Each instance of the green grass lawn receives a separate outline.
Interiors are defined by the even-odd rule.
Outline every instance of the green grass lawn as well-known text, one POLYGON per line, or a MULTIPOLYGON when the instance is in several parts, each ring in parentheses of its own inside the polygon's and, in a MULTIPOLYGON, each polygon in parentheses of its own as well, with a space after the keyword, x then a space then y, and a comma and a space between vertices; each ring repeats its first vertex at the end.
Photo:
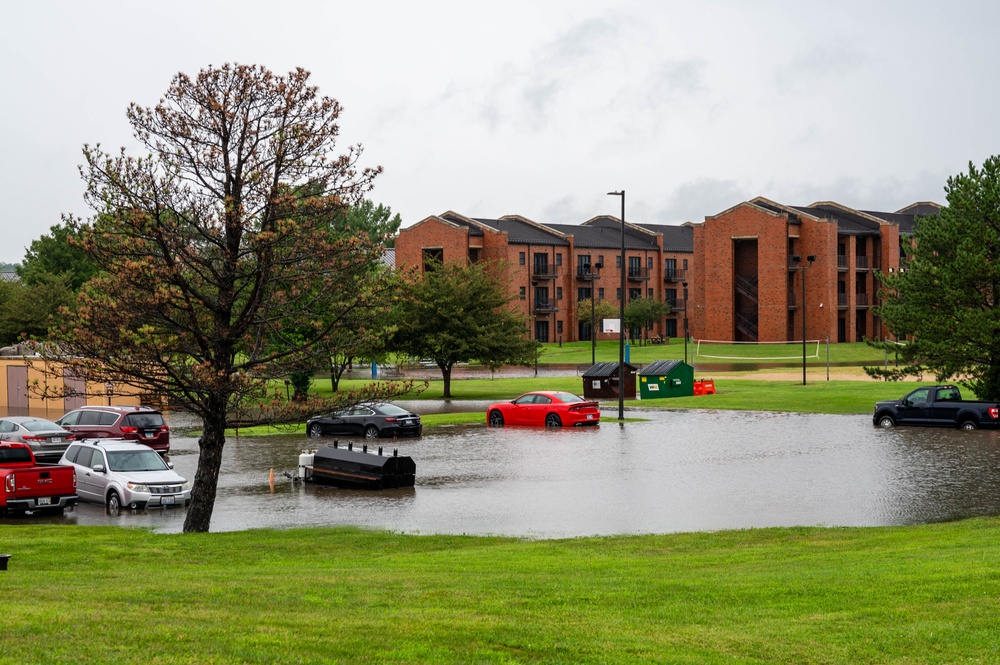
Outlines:
POLYGON ((2 527, 3 551, 13 554, 8 572, 0 572, 1 664, 148 663, 846 663, 1000 663, 996 630, 1000 622, 1000 577, 995 573, 999 519, 977 519, 955 523, 899 528, 803 528, 538 541, 483 537, 417 536, 332 528, 165 535, 130 529, 29 524, 2 527))

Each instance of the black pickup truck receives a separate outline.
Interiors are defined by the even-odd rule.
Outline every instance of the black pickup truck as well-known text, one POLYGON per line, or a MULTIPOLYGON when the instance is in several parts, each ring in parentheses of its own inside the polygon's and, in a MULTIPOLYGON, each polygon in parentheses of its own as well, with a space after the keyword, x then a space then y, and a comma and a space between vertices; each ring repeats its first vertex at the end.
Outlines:
POLYGON ((969 430, 985 427, 994 428, 1000 426, 1000 404, 991 402, 971 401, 962 401, 960 391, 955 385, 921 387, 914 390, 899 400, 876 402, 873 414, 873 424, 878 427, 889 428, 898 425, 953 427, 969 430))

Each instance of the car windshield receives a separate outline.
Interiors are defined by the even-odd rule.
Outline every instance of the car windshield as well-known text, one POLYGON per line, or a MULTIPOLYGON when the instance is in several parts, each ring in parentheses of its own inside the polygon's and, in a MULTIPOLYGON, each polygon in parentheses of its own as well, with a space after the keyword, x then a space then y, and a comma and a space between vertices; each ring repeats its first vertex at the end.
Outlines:
POLYGON ((576 403, 586 401, 582 398, 574 394, 570 393, 563 392, 559 392, 554 394, 555 397, 560 400, 564 403, 576 403))
POLYGON ((169 469, 157 452, 151 449, 144 451, 107 451, 109 470, 122 472, 137 471, 160 471, 169 469))
POLYGON ((60 426, 53 422, 46 420, 39 419, 22 422, 21 424, 26 430, 34 432, 47 431, 59 431, 63 429, 60 426))

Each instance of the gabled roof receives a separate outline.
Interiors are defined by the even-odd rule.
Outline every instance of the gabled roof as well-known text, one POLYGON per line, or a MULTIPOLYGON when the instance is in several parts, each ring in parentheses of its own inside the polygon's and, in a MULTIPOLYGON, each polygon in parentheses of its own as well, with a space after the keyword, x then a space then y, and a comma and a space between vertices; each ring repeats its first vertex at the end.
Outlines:
MULTIPOLYGON (((622 243, 622 230, 623 226, 621 220, 615 217, 599 216, 586 221, 580 225, 552 224, 548 226, 566 235, 573 235, 575 247, 595 249, 613 249, 620 248, 622 243)), ((631 250, 657 250, 656 234, 639 226, 625 222, 624 226, 625 236, 625 248, 631 250)))
POLYGON ((478 218, 473 220, 483 225, 508 234, 508 242, 516 244, 527 244, 565 246, 569 244, 564 234, 549 226, 545 226, 526 218, 514 215, 509 215, 496 219, 486 219, 478 218))
POLYGON ((693 227, 689 222, 682 225, 639 224, 640 227, 649 231, 663 236, 663 250, 667 252, 693 252, 693 227))
POLYGON ((851 209, 841 205, 830 202, 820 202, 807 206, 796 206, 797 209, 812 215, 820 219, 836 222, 838 227, 838 234, 861 236, 880 236, 880 226, 885 222, 863 212, 851 209))
POLYGON ((900 210, 893 213, 870 211, 865 211, 866 213, 883 219, 899 226, 901 234, 906 235, 912 234, 918 219, 921 217, 933 216, 938 215, 942 207, 938 204, 931 202, 918 202, 910 205, 900 210))

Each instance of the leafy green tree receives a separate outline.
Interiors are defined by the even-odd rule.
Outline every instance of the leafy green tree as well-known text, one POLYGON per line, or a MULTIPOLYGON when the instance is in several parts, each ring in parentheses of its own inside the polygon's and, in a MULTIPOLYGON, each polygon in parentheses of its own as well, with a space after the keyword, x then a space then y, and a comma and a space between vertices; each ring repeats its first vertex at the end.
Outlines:
POLYGON ((0 282, 0 345, 11 345, 26 339, 47 339, 50 327, 62 320, 62 309, 71 305, 74 299, 74 293, 69 284, 70 277, 67 273, 57 274, 38 273, 36 282, 32 284, 17 282, 0 282))
POLYGON ((93 383, 110 380, 167 397, 173 405, 200 415, 203 427, 192 501, 184 522, 184 531, 208 531, 214 506, 226 428, 264 422, 284 422, 365 399, 385 398, 408 386, 374 385, 362 392, 291 402, 285 400, 283 379, 314 361, 324 339, 338 326, 357 326, 364 311, 379 311, 392 286, 371 268, 385 250, 365 234, 330 234, 329 220, 363 200, 380 168, 359 169, 360 147, 335 154, 340 104, 308 84, 309 73, 299 68, 281 77, 260 66, 227 65, 203 70, 193 79, 179 73, 155 109, 131 105, 127 115, 146 157, 104 153, 99 146, 84 148, 85 199, 97 214, 89 223, 68 217, 72 229, 81 233, 82 247, 100 273, 82 289, 73 317, 60 333, 61 348, 73 353, 60 359, 93 383))
POLYGON ((983 399, 1000 400, 1000 156, 988 158, 981 169, 970 163, 968 173, 949 178, 946 187, 947 204, 938 215, 918 219, 903 271, 880 275, 882 305, 875 310, 895 338, 909 340, 900 349, 903 366, 896 368, 865 367, 870 375, 893 380, 909 375, 932 373, 942 382, 956 378, 983 399))
POLYGON ((370 200, 365 200, 360 203, 349 208, 344 215, 339 218, 335 226, 344 231, 355 233, 366 233, 373 241, 382 243, 387 247, 393 247, 396 234, 401 226, 402 220, 399 214, 393 214, 390 207, 382 204, 377 205, 370 200))
POLYGON ((507 272, 497 264, 478 263, 465 266, 454 264, 439 265, 422 275, 408 286, 394 316, 397 327, 391 347, 412 357, 433 359, 443 374, 443 397, 452 397, 450 389, 453 366, 457 363, 475 361, 495 367, 502 364, 531 365, 536 359, 540 345, 527 337, 526 321, 509 307, 513 299, 508 296, 503 276, 507 272))
POLYGON ((587 298, 578 301, 576 310, 578 320, 590 324, 591 320, 591 309, 593 305, 594 323, 598 332, 602 329, 602 319, 617 319, 619 316, 619 310, 617 305, 607 300, 599 300, 592 304, 591 298, 587 298))
POLYGON ((27 250, 24 260, 17 269, 21 281, 30 286, 45 281, 47 275, 67 275, 66 283, 72 291, 78 291, 84 283, 96 274, 96 269, 90 258, 81 246, 80 230, 67 221, 62 224, 51 226, 49 235, 44 235, 33 241, 27 250))
POLYGON ((662 320, 670 311, 669 305, 664 302, 660 302, 652 298, 635 298, 625 305, 625 324, 630 331, 639 331, 640 337, 645 338, 646 332, 658 321, 662 320))

